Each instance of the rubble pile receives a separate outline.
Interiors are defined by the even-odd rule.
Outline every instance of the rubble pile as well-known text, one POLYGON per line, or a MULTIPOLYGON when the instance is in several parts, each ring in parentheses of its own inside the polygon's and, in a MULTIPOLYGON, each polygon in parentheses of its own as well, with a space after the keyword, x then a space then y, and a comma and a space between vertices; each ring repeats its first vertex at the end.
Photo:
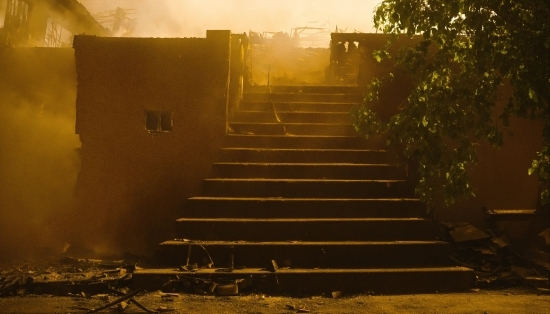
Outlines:
POLYGON ((177 276, 170 280, 160 290, 166 293, 175 292, 184 292, 202 295, 213 295, 224 296, 237 295, 244 290, 251 288, 253 283, 252 276, 240 279, 215 280, 202 278, 197 278, 186 276, 177 276))
MULTIPOLYGON (((511 244, 505 233, 498 233, 491 229, 482 230, 466 222, 441 222, 442 228, 453 248, 450 258, 460 265, 475 269, 478 287, 491 287, 524 285, 538 290, 542 292, 548 292, 548 280, 550 272, 548 235, 543 246, 539 244, 519 253, 511 244)), ((538 236, 544 240, 544 235, 549 233, 548 229, 538 236)))
POLYGON ((28 261, 24 263, 8 265, 0 265, 0 296, 7 296, 31 294, 72 295, 79 295, 98 294, 130 286, 132 279, 132 273, 136 268, 136 264, 123 261, 110 261, 86 259, 78 259, 70 257, 63 257, 55 261, 39 263, 35 261, 28 261))

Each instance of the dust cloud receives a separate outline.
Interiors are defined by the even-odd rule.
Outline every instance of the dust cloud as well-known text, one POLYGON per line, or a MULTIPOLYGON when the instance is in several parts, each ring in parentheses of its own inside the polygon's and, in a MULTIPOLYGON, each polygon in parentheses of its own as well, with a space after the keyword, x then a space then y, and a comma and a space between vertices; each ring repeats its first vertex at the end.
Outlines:
POLYGON ((10 259, 43 253, 61 253, 65 242, 70 241, 70 219, 74 202, 74 188, 78 171, 78 159, 76 150, 80 144, 77 136, 74 131, 74 106, 76 95, 76 83, 71 49, 24 48, 12 51, 4 51, 1 56, 0 71, 3 75, 0 79, 0 190, 0 259, 10 259))
POLYGON ((4 26, 5 14, 6 9, 7 5, 7 0, 0 0, 0 28, 4 26))
POLYGON ((118 7, 126 9, 137 9, 135 16, 137 23, 133 36, 140 37, 204 37, 207 29, 228 29, 235 33, 242 33, 250 30, 258 32, 269 31, 281 31, 290 33, 292 28, 301 26, 326 27, 332 31, 337 27, 348 32, 373 32, 372 17, 374 8, 381 0, 282 0, 278 1, 268 0, 189 0, 185 1, 173 0, 114 0, 110 1, 83 0, 79 1, 93 14, 112 10, 118 7))
MULTIPOLYGON (((72 243, 81 231, 76 223, 79 210, 75 206, 75 187, 79 169, 78 149, 80 143, 75 131, 76 75, 74 65, 74 53, 72 49, 25 48, 3 51, 0 59, 0 196, 0 260, 7 260, 41 252, 60 253, 66 243, 72 243)), ((324 27, 332 31, 337 27, 341 30, 367 32, 372 32, 372 12, 378 0, 282 0, 278 1, 254 0, 191 0, 187 1, 171 0, 115 0, 109 1, 79 0, 93 14, 113 10, 117 7, 138 10, 133 16, 137 23, 132 37, 204 37, 207 29, 228 29, 235 33, 273 31, 290 32, 292 28, 301 26, 324 27)), ((0 27, 3 26, 7 1, 0 0, 0 27)))

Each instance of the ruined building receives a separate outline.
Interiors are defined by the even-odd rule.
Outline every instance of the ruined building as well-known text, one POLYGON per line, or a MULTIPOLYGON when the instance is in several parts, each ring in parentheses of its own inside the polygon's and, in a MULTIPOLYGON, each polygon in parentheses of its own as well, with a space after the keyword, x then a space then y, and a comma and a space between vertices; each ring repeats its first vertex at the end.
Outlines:
MULTIPOLYGON (((353 56, 339 57, 334 50, 328 72, 336 82, 331 86, 255 86, 247 81, 245 56, 249 47, 246 36, 225 31, 208 31, 205 38, 160 39, 77 36, 74 43, 78 84, 76 129, 82 142, 82 168, 77 185, 83 217, 106 244, 136 250, 161 244, 158 253, 168 268, 134 273, 135 285, 159 287, 175 274, 237 279, 252 276, 256 286, 268 290, 302 289, 312 291, 324 288, 326 282, 349 290, 400 291, 429 291, 467 288, 474 278, 471 270, 455 266, 448 258, 448 244, 437 239, 431 219, 424 216, 423 206, 414 195, 414 187, 402 161, 385 148, 383 140, 366 141, 357 136, 348 115, 350 108, 362 101, 360 85, 383 72, 383 67, 365 58, 352 60, 353 56)), ((517 197, 504 200, 501 194, 484 194, 475 201, 496 208, 522 207, 535 208, 537 200, 537 181, 527 177, 524 190, 514 192, 517 197)), ((345 39, 345 53, 356 56, 381 47, 386 42, 382 34, 333 34, 333 49, 340 49, 345 39)), ((387 116, 397 109, 391 103, 407 94, 408 78, 398 77, 391 90, 385 91, 388 106, 378 109, 387 116)), ((511 171, 520 167, 514 164, 527 151, 538 145, 531 141, 515 147, 514 161, 499 161, 511 171)), ((495 180, 484 173, 472 176, 488 191, 495 180)), ((475 217, 481 206, 475 204, 462 212, 475 217)), ((490 148, 481 148, 482 154, 491 154, 490 148)))
POLYGON ((111 32, 96 21, 86 9, 85 7, 75 0, 8 0, 4 22, 4 26, 0 31, 0 47, 5 45, 10 46, 22 47, 26 46, 35 47, 70 47, 72 42, 73 34, 86 34, 102 36, 110 36, 111 32))
MULTIPOLYGON (((466 289, 473 283, 474 275, 471 269, 456 266, 448 257, 449 243, 438 239, 431 219, 415 195, 413 181, 398 153, 389 151, 380 139, 366 141, 358 136, 351 125, 349 110, 361 102, 364 83, 384 72, 384 66, 366 57, 385 43, 384 34, 333 34, 326 85, 275 86, 271 84, 257 85, 249 81, 247 59, 250 46, 246 35, 223 30, 208 30, 205 38, 112 38, 103 27, 89 19, 89 13, 81 12, 76 1, 14 1, 9 1, 9 15, 3 31, 5 42, 16 43, 46 42, 44 17, 36 13, 41 6, 50 4, 47 11, 53 16, 81 14, 84 30, 73 25, 56 22, 75 34, 72 50, 64 50, 74 66, 65 68, 67 77, 76 75, 76 132, 82 145, 79 151, 80 169, 75 185, 77 230, 71 240, 89 246, 97 252, 127 251, 146 254, 156 251, 167 268, 134 272, 134 285, 158 288, 174 275, 230 279, 253 279, 255 287, 280 292, 292 290, 310 292, 331 288, 351 291, 412 292, 466 289)), ((481 146, 481 155, 488 159, 471 175, 481 191, 478 198, 438 218, 483 223, 479 209, 483 206, 494 208, 537 208, 538 185, 535 179, 527 177, 525 169, 540 142, 529 134, 540 134, 536 128, 520 121, 516 125, 518 138, 501 153, 481 146), (511 180, 523 187, 518 189, 502 183, 511 180)), ((406 77, 397 77, 394 84, 382 93, 386 100, 384 107, 378 108, 384 116, 396 111, 396 101, 403 98, 410 83, 406 77)), ((3 56, 18 55, 17 48, 4 48, 3 56)))

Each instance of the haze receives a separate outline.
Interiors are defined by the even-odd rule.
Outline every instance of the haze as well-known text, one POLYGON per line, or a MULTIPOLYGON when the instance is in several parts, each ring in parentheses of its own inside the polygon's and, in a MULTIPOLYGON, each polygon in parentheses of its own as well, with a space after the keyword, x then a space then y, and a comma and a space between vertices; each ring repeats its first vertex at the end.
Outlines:
POLYGON ((133 36, 142 37, 204 37, 206 29, 229 29, 236 33, 248 32, 250 30, 258 32, 269 31, 281 31, 290 33, 291 28, 302 26, 328 27, 332 31, 337 28, 351 32, 374 32, 372 25, 372 17, 374 8, 381 0, 268 0, 109 0, 81 0, 80 2, 93 14, 112 10, 118 7, 125 9, 137 9, 135 16, 138 22, 133 36))

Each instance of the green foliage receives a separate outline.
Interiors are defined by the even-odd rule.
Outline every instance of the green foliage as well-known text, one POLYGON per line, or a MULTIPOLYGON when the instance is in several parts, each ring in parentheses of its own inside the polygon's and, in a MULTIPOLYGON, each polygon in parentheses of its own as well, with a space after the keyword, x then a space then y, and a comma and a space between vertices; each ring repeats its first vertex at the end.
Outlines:
MULTIPOLYGON (((384 0, 375 10, 374 22, 377 29, 390 34, 397 40, 399 36, 416 36, 414 43, 400 48, 396 55, 390 56, 389 50, 377 51, 372 55, 377 62, 392 56, 397 66, 411 75, 414 87, 398 113, 386 121, 381 121, 372 108, 378 100, 378 91, 384 80, 375 80, 369 87, 368 94, 362 106, 353 112, 356 129, 366 136, 383 133, 388 133, 388 142, 403 146, 405 155, 419 162, 419 183, 416 191, 423 201, 430 203, 441 193, 448 205, 465 196, 473 195, 467 171, 468 167, 476 162, 475 144, 483 139, 496 146, 501 146, 511 116, 545 120, 546 127, 543 133, 542 148, 528 173, 537 173, 541 182, 548 184, 550 177, 550 118, 548 105, 550 81, 550 4, 545 0, 384 0)), ((543 200, 548 201, 550 193, 543 191, 543 200)))

